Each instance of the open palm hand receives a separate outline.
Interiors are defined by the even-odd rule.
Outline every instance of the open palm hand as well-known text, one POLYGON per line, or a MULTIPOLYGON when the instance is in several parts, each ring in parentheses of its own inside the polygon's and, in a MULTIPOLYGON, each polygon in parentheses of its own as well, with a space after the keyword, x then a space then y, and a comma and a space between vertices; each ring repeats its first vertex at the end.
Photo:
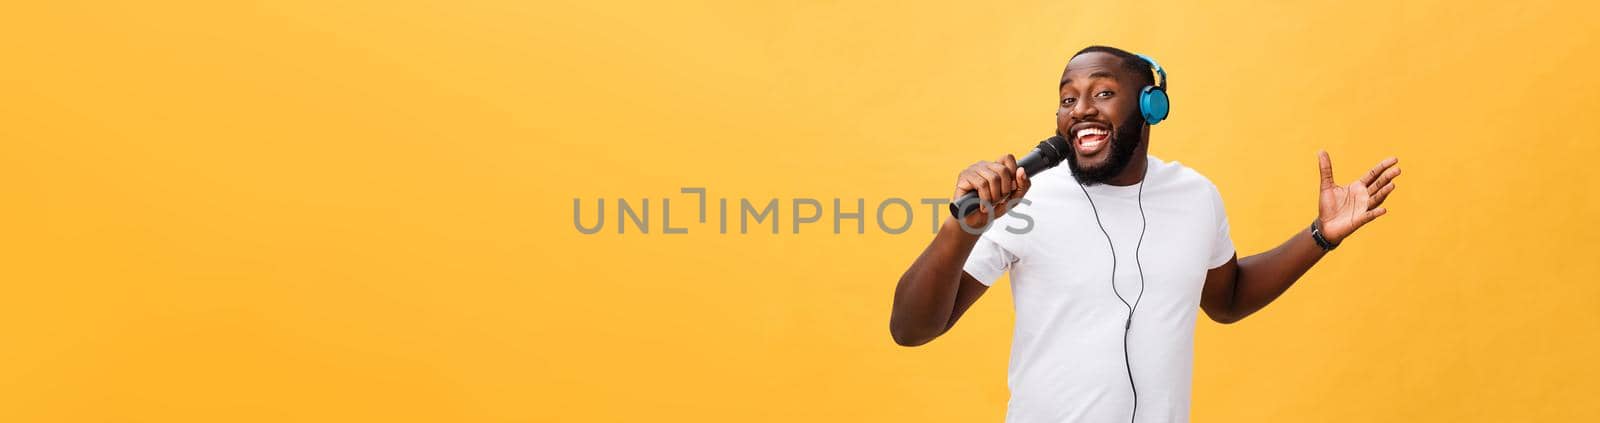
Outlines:
POLYGON ((1333 178, 1331 160, 1325 151, 1318 152, 1321 177, 1318 218, 1325 238, 1332 243, 1337 244, 1361 227, 1386 213, 1386 209, 1381 206, 1395 187, 1393 180, 1400 175, 1397 158, 1392 157, 1382 161, 1359 180, 1344 186, 1337 185, 1333 178))

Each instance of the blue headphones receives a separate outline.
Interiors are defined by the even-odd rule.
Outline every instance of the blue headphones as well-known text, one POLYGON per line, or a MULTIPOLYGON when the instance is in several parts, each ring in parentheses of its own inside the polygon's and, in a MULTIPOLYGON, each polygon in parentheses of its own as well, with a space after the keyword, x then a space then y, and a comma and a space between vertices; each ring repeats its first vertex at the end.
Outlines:
POLYGON ((1135 55, 1149 63, 1155 73, 1159 78, 1156 85, 1142 87, 1139 98, 1139 105, 1142 116, 1148 124, 1154 125, 1167 118, 1170 111, 1170 105, 1169 98, 1166 92, 1167 84, 1167 75, 1161 66, 1151 57, 1141 54, 1135 55))

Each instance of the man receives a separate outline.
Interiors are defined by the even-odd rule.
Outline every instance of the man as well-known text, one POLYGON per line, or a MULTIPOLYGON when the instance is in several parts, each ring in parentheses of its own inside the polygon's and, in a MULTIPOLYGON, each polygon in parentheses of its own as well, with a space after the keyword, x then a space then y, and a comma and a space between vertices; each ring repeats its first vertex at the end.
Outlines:
POLYGON ((1336 185, 1327 153, 1320 153, 1320 198, 1314 222, 1272 250, 1238 260, 1228 233, 1229 225, 1216 186, 1193 169, 1148 156, 1150 121, 1165 117, 1164 101, 1158 116, 1147 120, 1140 104, 1141 88, 1157 86, 1154 62, 1112 47, 1092 46, 1073 55, 1060 81, 1056 130, 1071 146, 1065 156, 1070 173, 1055 169, 1029 178, 1010 155, 970 166, 958 176, 955 196, 974 190, 987 205, 961 221, 950 219, 897 283, 890 328, 897 344, 919 346, 946 332, 1004 271, 1011 271, 1016 317, 1008 380, 1011 394, 1007 422, 1167 422, 1188 420, 1196 304, 1215 322, 1232 323, 1256 312, 1284 292, 1319 259, 1361 227, 1386 213, 1380 206, 1393 190, 1400 171, 1395 158, 1387 158, 1351 185, 1336 185), (974 235, 964 228, 995 228, 974 235))

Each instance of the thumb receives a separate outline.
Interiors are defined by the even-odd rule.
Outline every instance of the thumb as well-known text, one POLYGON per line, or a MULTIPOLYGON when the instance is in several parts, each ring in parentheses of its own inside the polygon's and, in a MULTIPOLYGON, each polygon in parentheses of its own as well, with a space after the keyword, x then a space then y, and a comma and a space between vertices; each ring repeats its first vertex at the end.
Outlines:
POLYGON ((1331 159, 1325 150, 1319 150, 1318 154, 1319 162, 1319 167, 1321 178, 1321 189, 1327 189, 1332 188, 1336 186, 1332 172, 1331 159))

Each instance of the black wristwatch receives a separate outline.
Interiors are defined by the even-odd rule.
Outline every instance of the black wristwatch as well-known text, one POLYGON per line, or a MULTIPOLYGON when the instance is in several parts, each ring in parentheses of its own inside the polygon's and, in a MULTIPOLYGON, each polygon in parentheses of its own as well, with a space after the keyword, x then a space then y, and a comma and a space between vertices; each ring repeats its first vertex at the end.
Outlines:
POLYGON ((1320 219, 1314 219, 1314 220, 1310 228, 1312 238, 1323 251, 1327 252, 1337 248, 1338 244, 1329 242, 1324 236, 1321 229, 1320 219))

